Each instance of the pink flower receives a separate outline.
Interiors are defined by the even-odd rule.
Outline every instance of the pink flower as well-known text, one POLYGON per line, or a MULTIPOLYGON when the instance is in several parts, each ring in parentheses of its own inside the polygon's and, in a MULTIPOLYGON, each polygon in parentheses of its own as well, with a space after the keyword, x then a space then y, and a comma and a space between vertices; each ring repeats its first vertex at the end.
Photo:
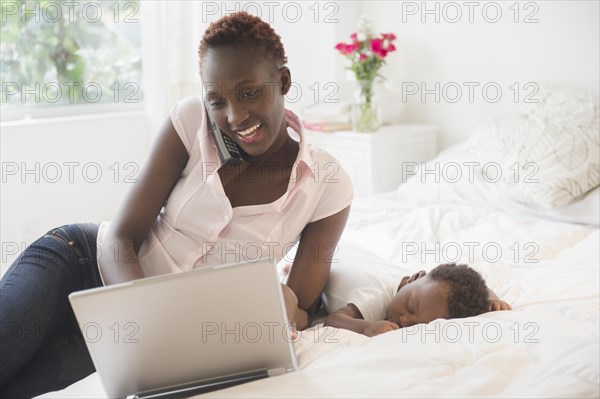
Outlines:
POLYGON ((338 43, 337 45, 336 43, 335 49, 344 54, 346 46, 344 43, 338 43))
POLYGON ((341 54, 345 55, 349 54, 348 50, 347 49, 348 45, 344 43, 338 43, 335 47, 341 54))
POLYGON ((354 42, 356 43, 354 43, 347 45, 347 51, 350 53, 354 52, 359 49, 360 45, 361 44, 354 42))
POLYGON ((353 41, 356 42, 357 40, 357 33, 352 33, 350 36, 353 41))
POLYGON ((367 57, 364 53, 361 53, 359 56, 359 62, 360 62, 364 61, 367 57))
POLYGON ((383 35, 382 33, 383 39, 387 39, 391 41, 395 40, 396 38, 395 34, 393 33, 384 33, 383 35))
POLYGON ((344 55, 348 55, 356 51, 359 47, 359 43, 346 44, 344 43, 338 43, 335 47, 340 53, 344 55))
POLYGON ((383 40, 381 39, 373 39, 371 42, 371 51, 376 55, 383 59, 384 58, 386 57, 388 50, 383 48, 383 40))

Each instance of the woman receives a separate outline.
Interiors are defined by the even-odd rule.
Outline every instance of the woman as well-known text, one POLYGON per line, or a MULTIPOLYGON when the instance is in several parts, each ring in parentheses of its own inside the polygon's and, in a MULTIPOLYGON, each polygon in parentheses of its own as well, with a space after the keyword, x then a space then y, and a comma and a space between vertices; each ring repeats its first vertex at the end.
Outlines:
POLYGON ((265 255, 278 262, 297 240, 298 248, 286 285, 282 285, 288 316, 300 330, 307 327, 329 275, 330 260, 347 220, 352 194, 350 179, 334 158, 322 151, 309 148, 303 139, 300 122, 294 114, 284 109, 284 97, 291 85, 291 73, 285 65, 287 60, 280 38, 267 23, 246 13, 235 13, 211 24, 204 35, 199 48, 201 74, 205 89, 203 98, 189 97, 176 104, 162 128, 137 183, 128 194, 111 223, 66 225, 52 230, 31 245, 12 265, 0 283, 0 320, 2 324, 2 355, 0 359, 0 395, 4 397, 25 397, 63 388, 93 372, 93 365, 67 299, 69 292, 161 274, 185 271, 202 265, 246 261, 265 255), (243 162, 226 164, 219 159, 214 139, 208 128, 207 113, 221 131, 238 145, 244 154, 243 162), (30 333, 37 328, 41 334, 30 333))

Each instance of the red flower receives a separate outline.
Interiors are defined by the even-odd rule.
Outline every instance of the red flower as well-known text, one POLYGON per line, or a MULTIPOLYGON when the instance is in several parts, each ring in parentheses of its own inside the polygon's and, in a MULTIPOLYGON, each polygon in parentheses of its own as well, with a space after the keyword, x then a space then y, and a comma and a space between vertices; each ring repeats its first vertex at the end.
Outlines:
POLYGON ((383 48, 383 40, 381 39, 373 39, 371 42, 371 51, 376 55, 383 59, 384 58, 385 58, 388 52, 388 50, 383 48))
POLYGON ((344 43, 338 43, 335 47, 340 53, 344 55, 348 55, 356 51, 359 47, 359 43, 346 44, 344 43))
POLYGON ((356 42, 356 43, 349 44, 346 48, 349 53, 355 52, 355 51, 359 49, 360 45, 360 44, 356 42))
POLYGON ((356 42, 357 40, 357 33, 352 33, 350 36, 353 41, 356 42))
POLYGON ((363 53, 361 53, 359 57, 359 61, 361 62, 365 60, 368 57, 363 53))
POLYGON ((395 40, 396 38, 395 34, 393 33, 384 33, 383 35, 382 33, 383 39, 387 39, 391 41, 395 40))

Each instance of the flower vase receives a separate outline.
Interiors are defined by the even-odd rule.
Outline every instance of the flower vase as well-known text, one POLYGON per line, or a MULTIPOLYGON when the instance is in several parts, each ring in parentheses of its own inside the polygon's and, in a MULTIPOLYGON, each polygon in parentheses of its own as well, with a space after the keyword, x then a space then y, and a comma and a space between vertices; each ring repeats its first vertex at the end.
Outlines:
POLYGON ((359 85, 358 100, 352 107, 352 114, 351 114, 353 130, 357 132, 376 132, 381 125, 381 113, 378 105, 374 97, 374 93, 373 88, 374 84, 374 80, 358 80, 359 85))

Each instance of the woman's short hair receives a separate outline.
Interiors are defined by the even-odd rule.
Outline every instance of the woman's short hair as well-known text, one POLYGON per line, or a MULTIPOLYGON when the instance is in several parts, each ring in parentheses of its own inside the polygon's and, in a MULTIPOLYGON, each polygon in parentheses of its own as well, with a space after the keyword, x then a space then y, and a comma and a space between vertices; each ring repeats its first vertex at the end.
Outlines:
POLYGON ((208 50, 212 48, 224 47, 228 46, 259 55, 273 61, 277 64, 275 68, 279 68, 287 63, 287 59, 281 38, 270 25, 259 18, 246 12, 237 12, 223 17, 216 21, 211 23, 205 32, 200 44, 198 51, 201 63, 208 50))

